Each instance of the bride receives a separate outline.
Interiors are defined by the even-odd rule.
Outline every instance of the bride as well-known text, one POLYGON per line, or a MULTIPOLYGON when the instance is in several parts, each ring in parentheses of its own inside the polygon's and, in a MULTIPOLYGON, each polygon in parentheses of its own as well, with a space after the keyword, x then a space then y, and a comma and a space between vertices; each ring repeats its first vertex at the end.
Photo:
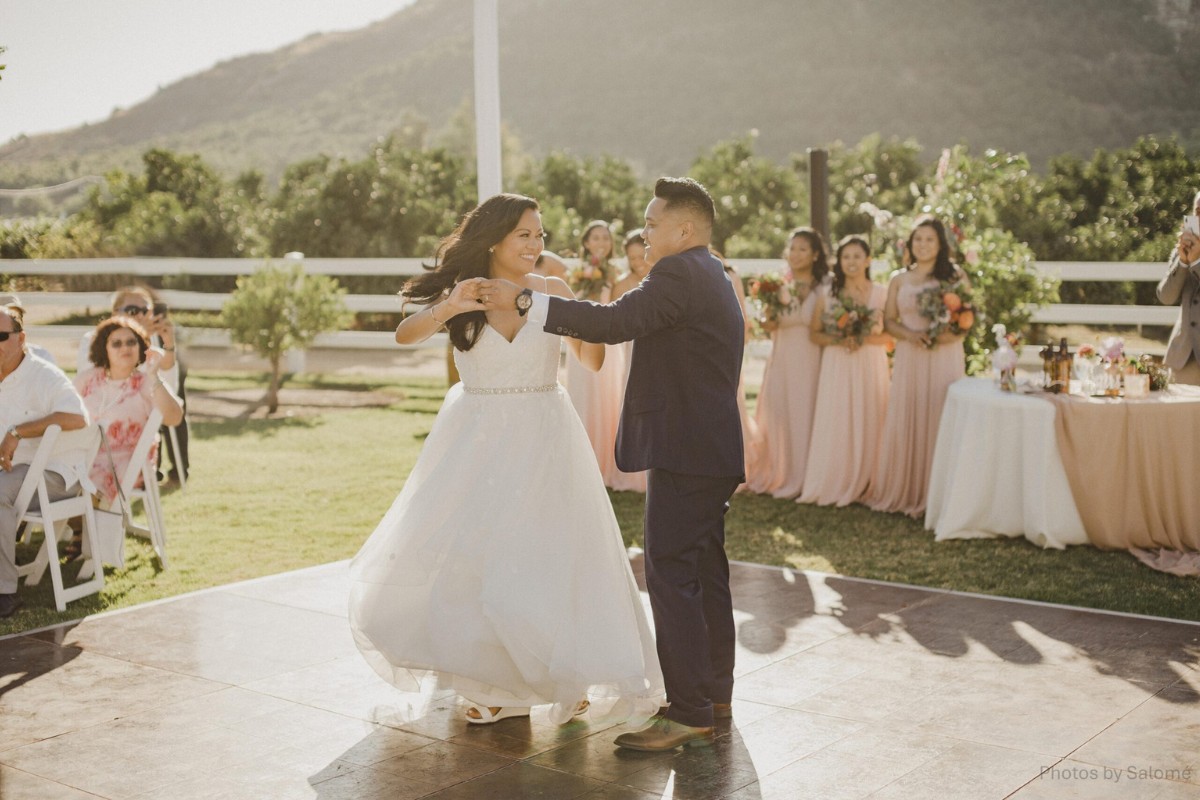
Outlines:
MULTIPOLYGON (((402 321, 395 335, 401 345, 421 342, 443 327, 448 330, 462 382, 451 387, 402 492, 351 564, 350 622, 357 646, 376 671, 401 689, 416 690, 421 673, 435 672, 439 687, 452 689, 468 701, 467 722, 479 724, 529 714, 530 706, 550 703, 552 720, 562 724, 588 709, 588 697, 615 701, 607 716, 616 719, 650 716, 663 698, 663 683, 656 651, 616 521, 587 436, 567 394, 557 381, 561 338, 525 323, 524 310, 481 311, 477 301, 477 279, 504 278, 530 290, 572 297, 563 280, 531 273, 544 245, 538 202, 520 195, 500 194, 472 209, 439 248, 435 268, 406 284, 403 294, 426 308, 402 321)), ((605 347, 568 338, 572 354, 592 371, 601 368, 605 347)))

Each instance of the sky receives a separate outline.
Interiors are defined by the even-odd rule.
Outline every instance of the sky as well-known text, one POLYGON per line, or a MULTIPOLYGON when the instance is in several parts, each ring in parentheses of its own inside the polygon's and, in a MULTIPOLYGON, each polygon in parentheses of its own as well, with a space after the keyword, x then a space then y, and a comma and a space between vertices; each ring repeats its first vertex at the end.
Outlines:
POLYGON ((151 96, 157 89, 235 56, 273 50, 314 33, 354 29, 390 16, 415 0, 0 0, 0 46, 8 47, 0 62, 8 66, 0 75, 0 145, 16 136, 75 127, 81 123, 105 120, 116 107, 127 108, 151 96))

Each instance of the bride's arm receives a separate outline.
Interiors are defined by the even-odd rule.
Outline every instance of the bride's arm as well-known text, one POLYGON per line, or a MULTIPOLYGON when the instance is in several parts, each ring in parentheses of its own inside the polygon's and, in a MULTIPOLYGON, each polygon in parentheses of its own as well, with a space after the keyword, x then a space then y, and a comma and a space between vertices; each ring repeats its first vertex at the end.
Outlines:
MULTIPOLYGON (((605 345, 601 343, 593 343, 583 342, 575 338, 565 337, 574 355, 584 367, 593 372, 599 371, 603 365, 605 353, 605 345)), ((555 296, 563 297, 569 299, 575 299, 572 290, 562 279, 549 276, 546 280, 546 293, 555 296)))
POLYGON ((420 311, 402 320, 395 332, 395 339, 398 344, 416 344, 424 341, 443 328, 450 319, 458 314, 481 309, 475 299, 478 281, 473 279, 457 284, 449 296, 444 299, 429 305, 420 311))

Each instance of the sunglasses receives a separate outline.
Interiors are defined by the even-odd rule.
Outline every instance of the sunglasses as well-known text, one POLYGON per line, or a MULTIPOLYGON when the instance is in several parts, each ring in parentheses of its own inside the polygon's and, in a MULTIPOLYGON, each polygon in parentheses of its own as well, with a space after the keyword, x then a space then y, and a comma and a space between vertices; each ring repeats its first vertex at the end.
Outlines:
POLYGON ((18 336, 22 331, 19 330, 15 331, 10 331, 0 332, 0 342, 6 341, 11 337, 18 336))
POLYGON ((137 316, 149 314, 150 309, 149 308, 137 305, 126 305, 120 309, 121 313, 131 316, 137 316))
POLYGON ((107 343, 109 347, 117 348, 132 347, 136 348, 138 344, 137 339, 124 339, 118 340, 110 338, 107 343))

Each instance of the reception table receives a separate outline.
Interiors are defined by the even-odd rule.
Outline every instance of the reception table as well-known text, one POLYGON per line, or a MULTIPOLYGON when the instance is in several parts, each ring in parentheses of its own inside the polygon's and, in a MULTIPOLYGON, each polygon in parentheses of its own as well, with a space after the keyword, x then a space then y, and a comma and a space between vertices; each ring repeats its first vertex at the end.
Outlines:
POLYGON ((1020 535, 1045 548, 1087 543, 1114 549, 1161 548, 1185 552, 1200 550, 1200 388, 1180 385, 1141 399, 1093 398, 1075 395, 1004 393, 989 379, 966 378, 950 386, 940 425, 931 474, 925 524, 940 539, 1020 535))

